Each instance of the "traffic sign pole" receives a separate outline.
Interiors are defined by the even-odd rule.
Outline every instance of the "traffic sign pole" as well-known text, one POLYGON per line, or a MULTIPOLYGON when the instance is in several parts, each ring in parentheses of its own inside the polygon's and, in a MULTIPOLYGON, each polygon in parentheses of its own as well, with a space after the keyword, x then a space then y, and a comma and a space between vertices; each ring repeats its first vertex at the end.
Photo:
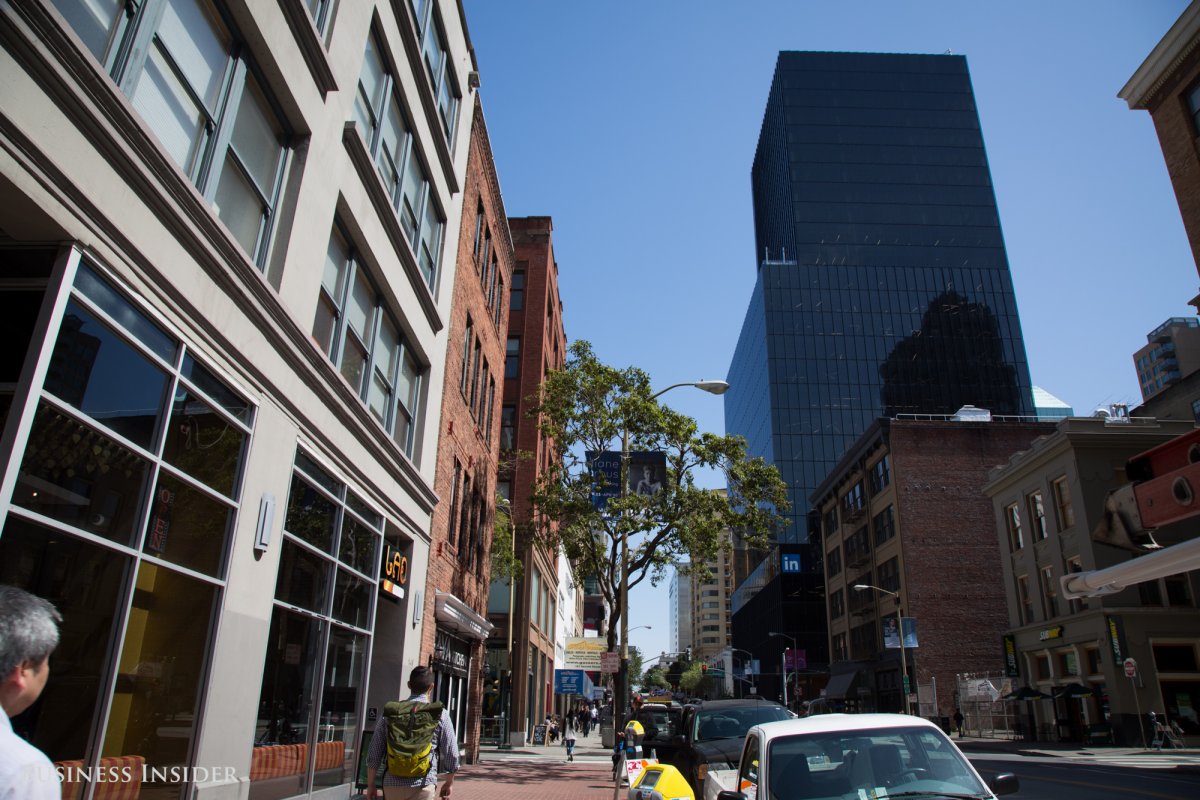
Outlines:
POLYGON ((1125 674, 1131 681, 1131 687, 1135 700, 1135 708, 1143 743, 1143 749, 1148 749, 1146 738, 1145 728, 1140 710, 1140 698, 1138 697, 1136 681, 1137 671, 1137 666, 1136 661, 1132 658, 1126 658, 1123 664, 1125 674))

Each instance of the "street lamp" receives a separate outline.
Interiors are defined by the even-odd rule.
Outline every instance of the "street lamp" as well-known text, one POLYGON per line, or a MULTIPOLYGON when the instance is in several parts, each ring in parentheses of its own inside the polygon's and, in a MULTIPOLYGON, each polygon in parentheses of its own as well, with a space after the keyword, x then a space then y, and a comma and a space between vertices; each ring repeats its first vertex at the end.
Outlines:
MULTIPOLYGON (((628 599, 629 578, 628 541, 628 532, 623 529, 621 537, 621 582, 620 587, 621 633, 620 667, 617 693, 614 699, 614 721, 624 719, 625 706, 629 689, 628 660, 628 620, 629 616, 628 599)), ((651 395, 649 399, 653 400, 673 389, 685 386, 690 386, 715 395, 721 395, 729 389, 729 384, 722 380, 701 380, 673 384, 651 395)), ((628 426, 624 426, 622 437, 620 497, 625 497, 627 492, 630 453, 628 426)))
POLYGON ((905 649, 905 640, 901 610, 901 598, 899 593, 868 584, 856 584, 852 587, 857 591, 874 590, 894 597, 896 601, 896 608, 897 628, 899 639, 900 658, 902 674, 903 709, 905 714, 910 714, 909 697, 909 682, 905 649))
MULTIPOLYGON (((786 649, 781 656, 781 672, 783 687, 783 691, 782 695, 784 708, 788 707, 787 686, 787 660, 786 656, 787 652, 786 649)), ((778 632, 769 632, 769 637, 777 636, 790 640, 792 643, 793 650, 798 650, 797 641, 794 637, 778 632)))
MULTIPOLYGON (((736 680, 737 679, 736 672, 733 668, 733 653, 742 653, 749 658, 747 658, 747 663, 743 665, 745 667, 749 666, 749 662, 754 661, 754 654, 749 651, 740 648, 728 647, 731 656, 730 663, 730 672, 736 680)), ((741 679, 744 683, 752 685, 748 678, 743 676, 741 679)))

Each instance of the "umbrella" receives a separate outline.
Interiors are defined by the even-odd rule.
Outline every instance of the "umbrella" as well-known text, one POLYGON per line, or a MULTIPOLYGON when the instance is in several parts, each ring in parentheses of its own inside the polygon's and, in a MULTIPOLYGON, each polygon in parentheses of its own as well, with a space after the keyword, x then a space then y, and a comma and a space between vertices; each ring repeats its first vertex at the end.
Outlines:
POLYGON ((1060 687, 1054 689, 1054 697, 1079 698, 1083 698, 1092 696, 1093 692, 1090 688, 1080 683, 1076 682, 1060 687))
POLYGON ((1029 686, 1025 686, 1004 695, 1003 699, 1010 700, 1022 701, 1044 699, 1050 699, 1052 696, 1047 694, 1029 686))

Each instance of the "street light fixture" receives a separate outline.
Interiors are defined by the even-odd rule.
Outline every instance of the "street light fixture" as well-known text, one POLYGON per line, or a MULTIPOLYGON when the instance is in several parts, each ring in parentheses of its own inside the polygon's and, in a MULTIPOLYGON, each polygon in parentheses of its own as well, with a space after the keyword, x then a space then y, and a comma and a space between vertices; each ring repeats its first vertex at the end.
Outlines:
MULTIPOLYGON (((629 610, 628 605, 629 574, 628 543, 628 532, 623 529, 621 537, 621 582, 620 586, 621 626, 620 670, 618 677, 618 689, 614 697, 614 720, 623 719, 629 690, 628 627, 629 610)), ((651 395, 649 399, 653 400, 673 389, 686 386, 694 387, 715 395, 721 395, 729 389, 729 384, 723 380, 701 380, 693 382, 684 382, 671 385, 651 395)), ((622 436, 620 497, 625 497, 627 492, 630 454, 629 445, 629 430, 625 425, 622 436)))
POLYGON ((909 693, 909 682, 905 649, 905 639, 901 609, 901 598, 899 593, 868 584, 856 584, 852 587, 857 591, 873 590, 894 597, 896 601, 896 613, 902 675, 902 690, 904 714, 910 714, 909 693))
MULTIPOLYGON (((786 656, 787 652, 786 649, 781 656, 781 673, 783 689, 782 695, 784 708, 788 708, 787 685, 787 660, 786 656)), ((769 632, 769 637, 777 636, 790 640, 792 643, 793 650, 798 650, 797 640, 793 636, 778 632, 769 632)))

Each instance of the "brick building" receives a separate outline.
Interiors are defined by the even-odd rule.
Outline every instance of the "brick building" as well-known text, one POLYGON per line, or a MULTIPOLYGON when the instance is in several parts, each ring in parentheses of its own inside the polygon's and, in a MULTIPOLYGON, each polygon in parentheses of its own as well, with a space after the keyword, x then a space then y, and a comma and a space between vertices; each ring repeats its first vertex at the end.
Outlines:
POLYGON ((507 288, 511 285, 513 249, 481 104, 476 96, 465 182, 463 220, 457 243, 457 261, 449 323, 449 333, 435 484, 440 501, 433 516, 432 543, 424 603, 426 620, 422 641, 422 658, 438 672, 437 697, 447 704, 468 759, 478 758, 480 718, 483 707, 483 643, 492 627, 486 618, 498 464, 501 395, 508 302, 507 288))
MULTIPOLYGON (((544 438, 528 412, 548 371, 564 366, 566 342, 552 240, 552 222, 550 217, 509 218, 514 250, 500 428, 501 470, 496 491, 511 502, 512 517, 518 529, 531 518, 531 491, 542 471, 559 456, 553 442, 544 438)), ((526 537, 516 537, 516 554, 523 564, 523 574, 514 584, 494 581, 488 607, 489 620, 496 626, 488 642, 491 663, 507 663, 508 670, 502 682, 506 699, 500 704, 506 715, 510 741, 515 746, 523 746, 537 724, 554 707, 553 678, 558 592, 558 555, 537 546, 526 537)))
POLYGON ((1117 95, 1126 101, 1130 109, 1148 111, 1155 127, 1197 267, 1200 272, 1200 153, 1195 144, 1200 129, 1200 3, 1192 2, 1117 95))
POLYGON ((851 702, 864 710, 902 711, 900 650, 884 648, 884 628, 894 622, 898 603, 902 617, 916 619, 919 647, 905 651, 913 694, 920 686, 920 705, 912 703, 912 712, 925 716, 953 715, 955 675, 962 672, 999 671, 1004 664, 1000 638, 1007 626, 1005 594, 991 504, 981 490, 991 469, 1054 428, 1052 423, 1004 421, 980 414, 977 422, 955 417, 879 419, 866 430, 812 495, 812 508, 820 517, 821 545, 824 553, 831 670, 826 698, 851 702), (885 590, 854 590, 857 583, 885 590))

